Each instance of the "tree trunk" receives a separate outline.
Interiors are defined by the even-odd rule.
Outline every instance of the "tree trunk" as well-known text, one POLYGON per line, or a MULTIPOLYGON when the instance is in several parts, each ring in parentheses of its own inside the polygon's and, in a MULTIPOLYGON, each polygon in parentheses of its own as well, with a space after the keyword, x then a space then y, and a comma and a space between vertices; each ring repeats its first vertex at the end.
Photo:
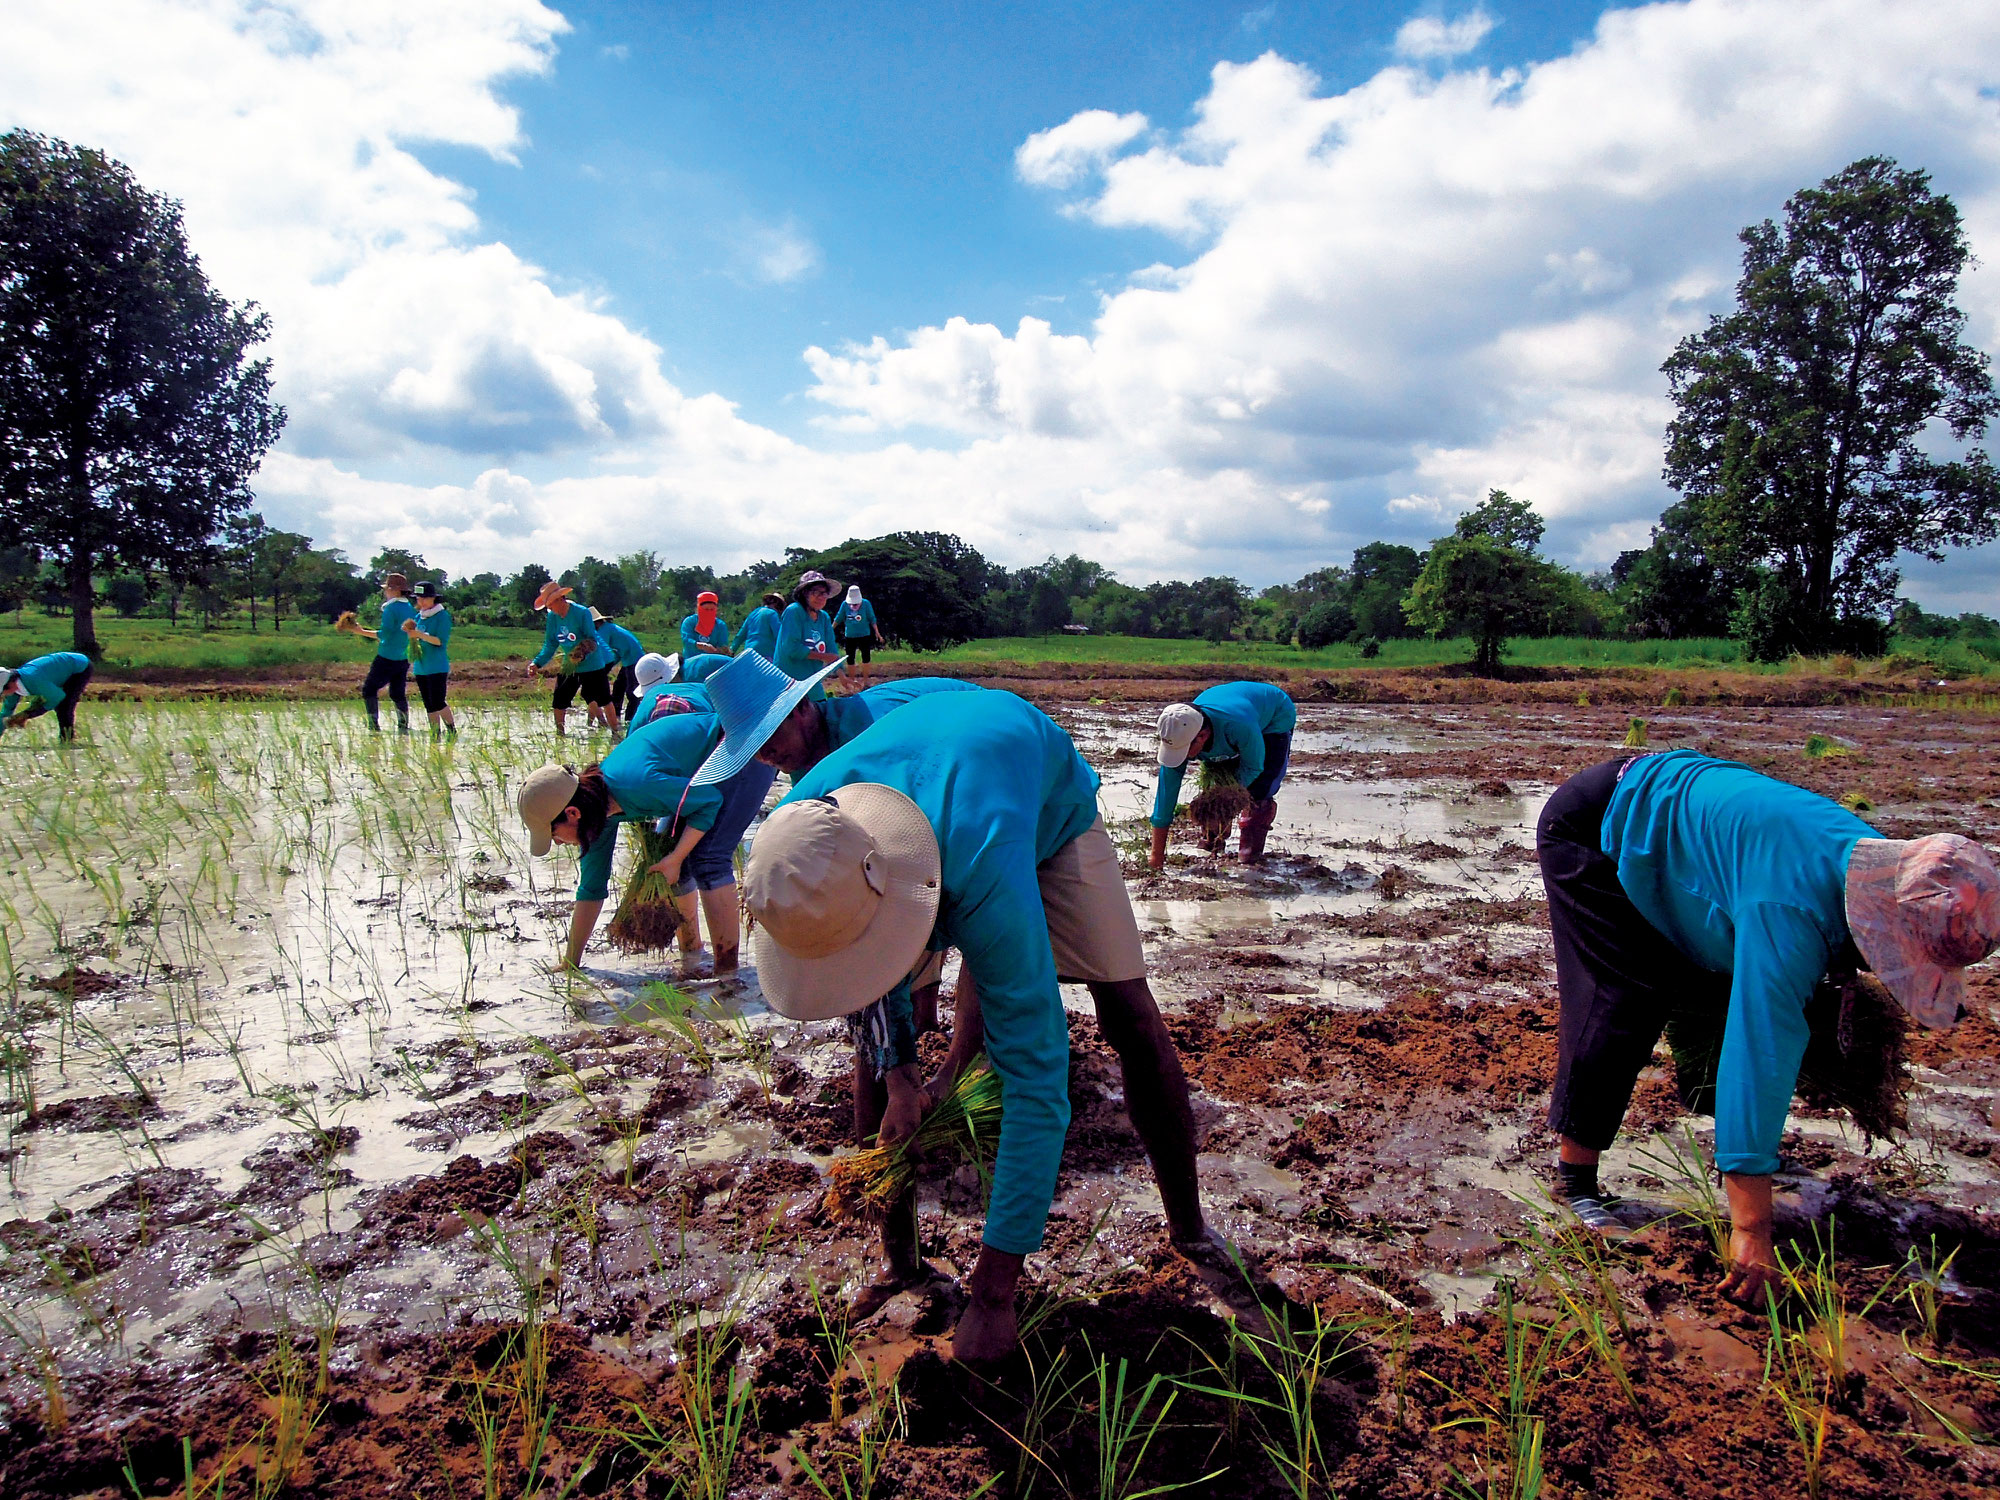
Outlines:
POLYGON ((73 545, 68 572, 68 592, 72 609, 73 629, 73 649, 95 662, 100 659, 102 651, 94 630, 94 598, 91 573, 91 557, 87 549, 73 545))

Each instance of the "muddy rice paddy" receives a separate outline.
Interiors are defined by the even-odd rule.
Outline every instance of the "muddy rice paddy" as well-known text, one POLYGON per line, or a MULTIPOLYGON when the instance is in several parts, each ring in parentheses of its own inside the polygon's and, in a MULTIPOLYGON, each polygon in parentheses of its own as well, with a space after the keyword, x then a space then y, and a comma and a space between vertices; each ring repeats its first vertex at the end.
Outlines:
MULTIPOLYGON (((724 982, 594 950, 582 976, 551 970, 575 866, 527 858, 510 788, 552 750, 543 719, 513 706, 472 707, 456 745, 366 735, 347 706, 99 705, 72 757, 29 734, 0 745, 0 1154, 0 1496, 974 1495, 1531 1496, 1967 1495, 2000 1492, 2000 1163, 2000 980, 1983 965, 1957 1032, 1918 1039, 1910 1137, 1870 1144, 1837 1114, 1795 1110, 1778 1197, 1801 1286, 1774 1318, 1719 1299, 1707 1118, 1682 1114, 1665 1065, 1647 1076, 1605 1177, 1625 1197, 1631 1235, 1605 1248, 1569 1233, 1546 1199, 1556 1007, 1532 828, 1553 786, 1623 744, 1628 711, 1533 704, 1304 707, 1269 864, 1252 872, 1206 857, 1184 831, 1165 874, 1143 872, 1151 704, 1070 695, 1045 702, 1098 768, 1161 998, 1193 1081, 1207 1203, 1248 1259, 1249 1280, 1202 1279, 1166 1249, 1150 1175, 1083 989, 1070 990, 1074 1122, 1044 1252, 1031 1260, 1023 1357, 980 1376, 949 1363, 949 1293, 909 1292, 859 1326, 841 1310, 873 1270, 869 1235, 824 1210, 826 1165, 851 1144, 845 1027, 788 1023, 763 1008, 752 973, 724 982)), ((1650 711, 1649 744, 1706 748, 1834 796, 1855 793, 1892 836, 1950 829, 2000 841, 2000 769, 1991 714, 1833 707, 1650 711)), ((919 1217, 928 1255, 948 1271, 969 1269, 979 1230, 978 1174, 941 1162, 926 1176, 919 1217)))

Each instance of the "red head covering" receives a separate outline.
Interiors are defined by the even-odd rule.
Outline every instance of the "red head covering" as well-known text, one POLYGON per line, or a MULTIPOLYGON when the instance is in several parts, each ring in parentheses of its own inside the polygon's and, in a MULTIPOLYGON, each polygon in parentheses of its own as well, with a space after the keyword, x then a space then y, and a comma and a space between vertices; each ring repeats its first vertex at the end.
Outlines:
POLYGON ((704 634, 712 632, 716 625, 719 600, 714 592, 702 592, 697 597, 697 606, 696 617, 699 631, 704 634))

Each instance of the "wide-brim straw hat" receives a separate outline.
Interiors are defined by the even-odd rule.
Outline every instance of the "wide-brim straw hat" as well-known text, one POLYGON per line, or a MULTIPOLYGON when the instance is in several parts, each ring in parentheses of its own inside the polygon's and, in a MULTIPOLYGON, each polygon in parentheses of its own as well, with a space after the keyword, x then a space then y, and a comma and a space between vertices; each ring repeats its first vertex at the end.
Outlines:
POLYGON ((928 818, 906 794, 878 783, 855 783, 821 797, 784 802, 767 818, 752 847, 743 881, 744 903, 754 923, 750 941, 760 989, 775 1012, 795 1020, 823 1020, 849 1015, 881 998, 911 974, 928 950, 942 892, 939 844, 928 818))
POLYGON ((1964 995, 1963 969, 2000 947, 2000 872, 1991 853, 1975 841, 1954 834, 1936 834, 1913 840, 1860 839, 1849 858, 1845 882, 1845 909, 1851 936, 1869 966, 1907 1013, 1927 1028, 1947 1028, 1954 1024, 1964 995))
POLYGON ((544 609, 558 599, 571 596, 574 592, 572 588, 551 581, 544 584, 539 591, 532 606, 534 610, 544 609))
POLYGON ((710 674, 704 681, 723 734, 722 741, 692 777, 692 785, 716 784, 730 779, 750 763, 777 728, 814 687, 843 664, 830 662, 806 678, 796 679, 756 652, 746 652, 710 674))

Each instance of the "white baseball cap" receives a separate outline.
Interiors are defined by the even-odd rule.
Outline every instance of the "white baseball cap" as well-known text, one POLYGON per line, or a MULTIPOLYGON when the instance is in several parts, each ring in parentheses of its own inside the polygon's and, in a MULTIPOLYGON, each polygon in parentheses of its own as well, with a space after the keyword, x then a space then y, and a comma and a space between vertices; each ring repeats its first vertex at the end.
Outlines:
POLYGON ((1204 726, 1205 720, 1200 710, 1189 704, 1176 703, 1168 706, 1161 714, 1158 726, 1159 740, 1158 764, 1162 767, 1179 767, 1187 761, 1192 743, 1204 726))

